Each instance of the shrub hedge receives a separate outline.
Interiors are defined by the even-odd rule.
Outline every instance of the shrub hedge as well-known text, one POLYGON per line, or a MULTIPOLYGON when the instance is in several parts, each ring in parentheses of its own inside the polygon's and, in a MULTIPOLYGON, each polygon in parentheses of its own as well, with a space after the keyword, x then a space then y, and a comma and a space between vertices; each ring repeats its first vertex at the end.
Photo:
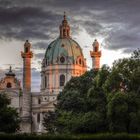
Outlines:
POLYGON ((137 134, 128 134, 124 133, 116 134, 106 133, 108 134, 86 134, 80 135, 82 134, 78 135, 37 135, 29 134, 31 135, 27 134, 0 134, 0 140, 5 140, 3 139, 10 140, 18 140, 16 139, 23 140, 61 140, 59 139, 66 140, 91 140, 89 139, 98 140, 113 140, 111 139, 118 140, 140 140, 140 133, 139 135, 137 134))

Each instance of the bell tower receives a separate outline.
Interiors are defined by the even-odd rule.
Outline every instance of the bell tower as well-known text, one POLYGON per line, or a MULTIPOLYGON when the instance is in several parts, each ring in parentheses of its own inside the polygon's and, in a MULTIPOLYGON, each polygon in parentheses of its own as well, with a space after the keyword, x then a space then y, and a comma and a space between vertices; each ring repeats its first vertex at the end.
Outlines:
POLYGON ((27 39, 24 45, 24 52, 21 52, 21 56, 23 59, 23 87, 22 104, 22 118, 21 129, 23 132, 30 133, 31 131, 32 122, 31 107, 31 59, 33 56, 33 54, 31 50, 29 49, 31 49, 31 45, 27 39))
POLYGON ((64 16, 62 23, 59 28, 60 28, 60 38, 70 38, 70 27, 66 18, 66 14, 64 11, 64 15, 63 18, 64 16))
POLYGON ((31 45, 27 39, 24 45, 24 52, 21 52, 21 55, 23 59, 23 88, 26 92, 30 92, 31 90, 31 58, 33 57, 33 53, 30 51, 31 47, 31 45))
POLYGON ((101 51, 99 51, 99 44, 97 40, 95 39, 93 43, 93 51, 90 51, 90 55, 92 59, 92 68, 95 70, 99 70, 100 66, 100 63, 101 51))

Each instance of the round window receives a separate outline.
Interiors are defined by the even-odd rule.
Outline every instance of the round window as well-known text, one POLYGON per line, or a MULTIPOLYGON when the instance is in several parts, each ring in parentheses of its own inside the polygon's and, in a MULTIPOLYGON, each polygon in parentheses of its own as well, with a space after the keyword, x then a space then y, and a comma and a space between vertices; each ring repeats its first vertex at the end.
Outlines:
POLYGON ((63 56, 60 58, 60 62, 63 63, 65 62, 65 58, 63 56))

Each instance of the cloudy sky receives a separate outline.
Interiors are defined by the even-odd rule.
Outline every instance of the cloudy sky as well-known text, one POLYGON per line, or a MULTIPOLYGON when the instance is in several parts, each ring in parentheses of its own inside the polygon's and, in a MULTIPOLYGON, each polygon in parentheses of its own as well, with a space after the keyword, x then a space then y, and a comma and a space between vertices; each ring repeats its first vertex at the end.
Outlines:
POLYGON ((32 49, 34 56, 32 63, 32 91, 39 91, 40 87, 40 78, 41 62, 44 56, 45 51, 49 43, 59 36, 59 26, 63 18, 64 11, 66 11, 68 21, 71 27, 72 38, 76 40, 80 45, 83 50, 84 55, 87 60, 88 69, 92 68, 91 67, 91 59, 89 53, 90 50, 92 50, 92 44, 95 38, 99 41, 102 52, 101 64, 107 64, 111 66, 113 61, 116 59, 130 56, 130 53, 134 50, 140 47, 139 43, 140 39, 140 0, 0 0, 0 77, 2 77, 7 70, 10 64, 13 66, 14 70, 19 78, 22 82, 22 60, 19 53, 23 50, 24 41, 28 39, 32 44, 32 49))

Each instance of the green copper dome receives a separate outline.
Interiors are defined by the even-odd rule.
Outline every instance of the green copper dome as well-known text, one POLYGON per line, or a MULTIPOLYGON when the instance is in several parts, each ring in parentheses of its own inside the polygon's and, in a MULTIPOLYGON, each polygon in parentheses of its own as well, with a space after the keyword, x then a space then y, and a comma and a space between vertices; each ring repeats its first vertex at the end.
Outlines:
POLYGON ((45 57, 46 65, 55 64, 80 64, 81 66, 85 66, 85 60, 83 56, 82 50, 77 42, 72 39, 70 35, 70 27, 67 21, 65 13, 64 14, 64 18, 60 26, 59 25, 60 34, 58 38, 51 43, 50 44, 47 49, 45 55, 45 57))
POLYGON ((78 43, 72 39, 70 38, 59 38, 55 40, 51 43, 50 44, 47 49, 45 55, 45 59, 46 59, 48 64, 64 63, 65 64, 75 64, 78 58, 83 58, 80 60, 84 60, 83 54, 81 49, 78 43))

